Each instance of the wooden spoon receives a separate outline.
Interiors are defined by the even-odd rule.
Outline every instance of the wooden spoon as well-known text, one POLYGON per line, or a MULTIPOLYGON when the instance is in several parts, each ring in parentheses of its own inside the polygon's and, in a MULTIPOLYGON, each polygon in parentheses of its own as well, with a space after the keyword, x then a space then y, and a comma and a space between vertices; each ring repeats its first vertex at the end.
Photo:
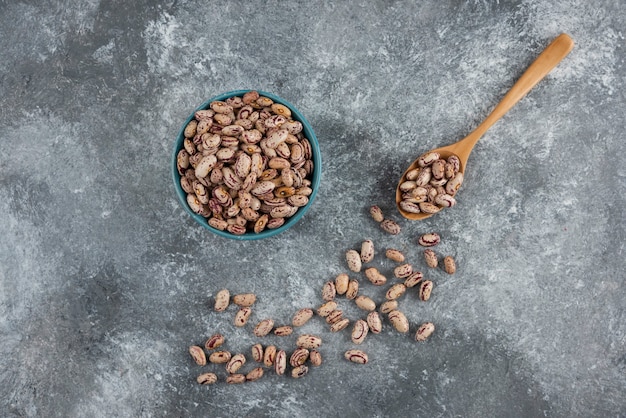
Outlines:
MULTIPOLYGON (((472 132, 460 141, 450 145, 432 150, 439 153, 441 159, 446 159, 452 155, 456 155, 460 160, 460 172, 464 173, 467 161, 473 148, 482 135, 520 100, 564 58, 568 55, 574 45, 573 40, 566 34, 561 34, 545 49, 529 67, 483 122, 472 132)), ((418 167, 416 159, 403 174, 396 190, 396 204, 402 216, 411 220, 422 220, 433 215, 428 213, 410 213, 403 210, 399 205, 402 199, 402 193, 399 188, 405 178, 407 172, 418 167)))

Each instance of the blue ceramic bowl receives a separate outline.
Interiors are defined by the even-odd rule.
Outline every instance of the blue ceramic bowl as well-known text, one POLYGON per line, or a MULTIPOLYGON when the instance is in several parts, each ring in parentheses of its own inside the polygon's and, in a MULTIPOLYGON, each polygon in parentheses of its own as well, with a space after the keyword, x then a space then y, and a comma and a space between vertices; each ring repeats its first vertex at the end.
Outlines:
MULTIPOLYGON (((314 168, 311 178, 311 183, 312 192, 309 198, 308 204, 298 209, 295 215, 286 219, 283 225, 275 229, 266 229, 258 234, 250 231, 242 235, 236 235, 213 228, 207 223, 207 219, 193 212, 187 204, 186 195, 180 184, 180 175, 177 169, 177 153, 183 148, 184 136, 184 130, 187 125, 194 117, 195 111, 184 122, 177 136, 172 155, 171 166, 172 177, 178 199, 185 210, 199 225, 217 235, 234 240, 256 240, 271 237, 286 231, 298 222, 310 208, 318 191, 321 177, 321 154, 317 138, 311 126, 304 116, 290 103, 280 97, 264 91, 257 90, 260 95, 270 98, 275 102, 285 105, 291 110, 293 119, 302 123, 304 136, 308 139, 311 145, 314 168)), ((208 109, 211 102, 216 101, 225 101, 228 97, 241 96, 251 90, 238 90, 225 93, 209 99, 195 110, 208 109)))

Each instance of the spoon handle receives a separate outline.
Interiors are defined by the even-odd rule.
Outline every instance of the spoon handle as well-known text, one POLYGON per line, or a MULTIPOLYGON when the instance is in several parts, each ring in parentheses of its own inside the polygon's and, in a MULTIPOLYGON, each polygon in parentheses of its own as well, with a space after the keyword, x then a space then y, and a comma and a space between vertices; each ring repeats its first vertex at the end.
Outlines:
POLYGON ((572 49, 574 45, 573 41, 568 35, 563 33, 556 38, 536 59, 527 69, 483 122, 476 128, 471 136, 474 143, 496 122, 514 106, 519 101, 561 61, 565 58, 572 49))

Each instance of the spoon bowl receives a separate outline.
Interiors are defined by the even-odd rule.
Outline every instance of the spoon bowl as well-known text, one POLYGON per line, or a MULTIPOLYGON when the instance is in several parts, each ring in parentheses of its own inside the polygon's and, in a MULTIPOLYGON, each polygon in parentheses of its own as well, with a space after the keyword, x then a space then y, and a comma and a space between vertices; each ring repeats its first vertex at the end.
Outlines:
MULTIPOLYGON (((518 102, 562 60, 567 56, 574 46, 573 40, 566 34, 561 34, 549 45, 544 50, 528 68, 482 123, 477 128, 464 138, 453 144, 435 149, 428 152, 436 152, 440 154, 440 158, 446 159, 454 154, 460 159, 459 173, 464 173, 468 159, 474 146, 487 130, 503 116, 518 102)), ((410 220, 421 220, 430 217, 434 213, 413 213, 403 210, 400 206, 403 194, 400 189, 400 185, 404 182, 407 172, 418 168, 417 158, 403 174, 396 189, 396 203, 398 210, 403 217, 410 220)))

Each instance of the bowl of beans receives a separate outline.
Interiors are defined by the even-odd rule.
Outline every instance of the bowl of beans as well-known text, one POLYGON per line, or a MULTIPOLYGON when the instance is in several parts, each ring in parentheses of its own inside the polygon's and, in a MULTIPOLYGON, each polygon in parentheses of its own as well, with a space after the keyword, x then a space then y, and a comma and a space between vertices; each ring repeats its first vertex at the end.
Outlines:
POLYGON ((271 237, 287 230, 297 223, 310 208, 317 193, 321 177, 321 154, 317 138, 309 122, 291 103, 271 93, 255 90, 236 90, 213 97, 201 104, 183 123, 175 142, 172 158, 172 176, 178 200, 189 215, 201 226, 222 237, 239 240, 253 240, 271 237))

